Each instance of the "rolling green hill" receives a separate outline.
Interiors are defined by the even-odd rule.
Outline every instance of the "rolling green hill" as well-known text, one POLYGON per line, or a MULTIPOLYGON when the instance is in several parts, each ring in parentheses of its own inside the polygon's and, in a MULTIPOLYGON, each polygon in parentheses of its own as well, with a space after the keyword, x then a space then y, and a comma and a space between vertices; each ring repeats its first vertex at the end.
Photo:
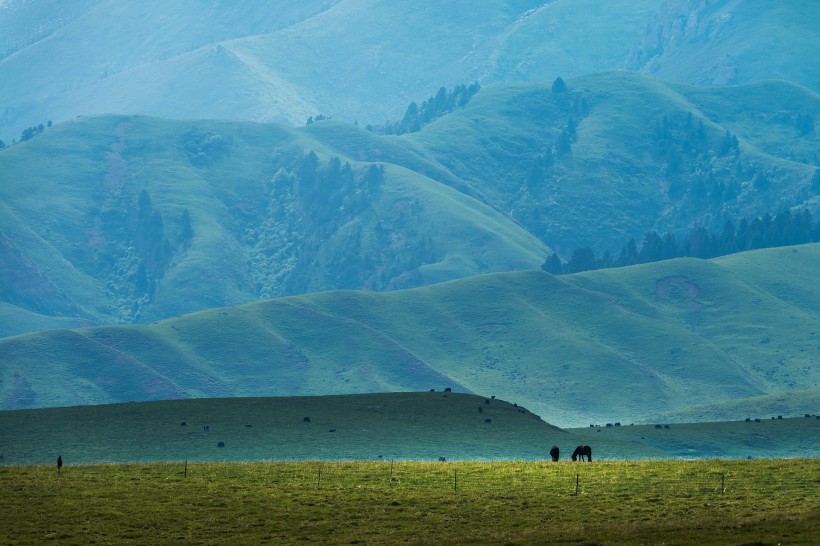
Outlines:
POLYGON ((678 424, 659 429, 652 425, 560 430, 525 409, 501 400, 474 395, 439 392, 303 397, 208 399, 134 403, 0 412, 0 427, 4 431, 0 444, 0 465, 51 465, 59 453, 69 465, 112 463, 199 461, 397 460, 448 461, 481 460, 548 460, 550 446, 558 445, 566 461, 577 444, 591 444, 595 460, 679 458, 813 457, 820 455, 820 419, 803 417, 745 422, 678 424))
POLYGON ((769 420, 772 416, 795 415, 816 415, 820 406, 820 388, 813 388, 792 390, 748 398, 734 400, 726 402, 695 407, 681 411, 653 417, 645 421, 650 422, 691 422, 714 421, 722 418, 727 415, 744 416, 750 419, 764 418, 769 420))
MULTIPOLYGON (((494 209, 424 175, 428 162, 401 144, 375 138, 382 154, 393 154, 422 173, 397 165, 352 162, 306 132, 273 125, 207 122, 175 122, 144 118, 100 117, 59 125, 33 140, 0 152, 0 249, 6 258, 1 272, 5 301, 26 311, 54 317, 75 316, 100 323, 146 321, 211 307, 244 303, 265 297, 337 288, 391 289, 424 284, 490 271, 538 268, 549 247, 494 209)), ((20 333, 25 324, 9 312, 1 334, 20 333)), ((345 134, 372 136, 364 130, 345 125, 345 134)))
POLYGON ((66 319, 103 324, 151 321, 202 309, 240 304, 263 298, 335 289, 389 290, 424 285, 488 272, 538 268, 552 248, 567 258, 574 248, 591 245, 597 253, 612 252, 650 229, 675 232, 697 224, 718 232, 724 221, 805 206, 817 212, 817 132, 799 133, 799 116, 820 118, 820 97, 809 90, 781 82, 708 89, 660 83, 644 76, 611 73, 567 80, 567 90, 555 94, 547 84, 503 84, 483 88, 465 105, 411 134, 385 137, 337 120, 322 121, 297 129, 278 125, 211 121, 185 122, 128 116, 84 118, 50 128, 28 141, 0 151, 0 282, 5 309, 0 317, 0 335, 22 334, 34 327, 61 327, 66 319))
POLYGON ((174 401, 5 412, 0 412, 4 438, 0 442, 3 464, 43 464, 57 458, 57 452, 73 464, 163 461, 343 460, 396 460, 480 459, 543 459, 552 444, 563 440, 566 450, 573 441, 569 434, 542 421, 535 415, 504 401, 457 393, 427 392, 333 396, 273 398, 246 398, 174 401))
POLYGON ((477 191, 498 210, 505 211, 562 255, 584 245, 615 253, 630 238, 640 239, 647 228, 673 232, 698 224, 719 232, 725 220, 773 212, 804 203, 816 208, 817 190, 811 188, 817 167, 817 133, 801 135, 795 123, 800 114, 820 117, 820 95, 803 88, 778 82, 725 88, 700 88, 669 84, 623 72, 617 72, 567 80, 567 92, 555 94, 546 85, 526 84, 495 86, 480 91, 467 105, 408 137, 477 191), (723 146, 728 133, 739 139, 736 147, 723 146))
MULTIPOLYGON (((537 271, 489 274, 415 289, 386 292, 338 291, 282 298, 230 308, 208 310, 151 324, 42 332, 0 339, 2 409, 196 397, 312 395, 441 389, 490 394, 520 404, 560 427, 613 421, 638 422, 650 416, 820 385, 817 306, 794 304, 789 280, 815 275, 820 244, 752 252, 746 257, 710 260, 685 259, 557 277, 537 271), (745 263, 779 263, 748 273, 745 263)), ((729 406, 712 417, 727 420, 746 418, 729 406)), ((802 287, 816 300, 814 282, 802 287)), ((797 413, 818 411, 813 406, 797 413)))

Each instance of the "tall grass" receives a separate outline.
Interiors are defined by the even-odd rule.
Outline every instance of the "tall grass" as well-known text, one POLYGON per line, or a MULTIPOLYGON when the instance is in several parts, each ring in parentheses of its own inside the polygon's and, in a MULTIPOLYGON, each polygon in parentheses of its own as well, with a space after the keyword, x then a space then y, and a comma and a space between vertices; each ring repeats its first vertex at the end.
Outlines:
POLYGON ((820 462, 816 459, 791 460, 612 463, 369 463, 359 462, 339 463, 171 464, 65 467, 60 475, 51 467, 0 467, 0 541, 7 544, 172 543, 222 544, 297 543, 349 544, 354 543, 523 544, 563 542, 713 544, 769 543, 812 544, 820 537, 820 462))

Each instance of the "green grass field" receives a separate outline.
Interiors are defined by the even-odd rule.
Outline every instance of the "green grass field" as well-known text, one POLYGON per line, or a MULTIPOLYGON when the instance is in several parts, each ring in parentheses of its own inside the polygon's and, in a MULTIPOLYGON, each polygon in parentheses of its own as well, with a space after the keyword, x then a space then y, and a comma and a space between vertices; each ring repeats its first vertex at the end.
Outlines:
POLYGON ((820 538, 820 459, 787 460, 612 463, 425 463, 353 462, 349 463, 151 464, 65 467, 59 475, 53 467, 0 467, 0 544, 119 544, 123 543, 248 544, 552 544, 816 544, 820 538))

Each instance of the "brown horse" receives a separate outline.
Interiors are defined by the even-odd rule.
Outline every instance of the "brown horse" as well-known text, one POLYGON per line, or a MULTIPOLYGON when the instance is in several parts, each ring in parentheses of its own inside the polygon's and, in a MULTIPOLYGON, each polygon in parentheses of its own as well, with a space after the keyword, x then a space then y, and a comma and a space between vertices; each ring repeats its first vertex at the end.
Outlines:
POLYGON ((576 447, 571 457, 573 461, 577 461, 579 456, 583 462, 585 456, 587 462, 591 462, 592 458, 592 451, 590 446, 586 445, 581 445, 576 447))

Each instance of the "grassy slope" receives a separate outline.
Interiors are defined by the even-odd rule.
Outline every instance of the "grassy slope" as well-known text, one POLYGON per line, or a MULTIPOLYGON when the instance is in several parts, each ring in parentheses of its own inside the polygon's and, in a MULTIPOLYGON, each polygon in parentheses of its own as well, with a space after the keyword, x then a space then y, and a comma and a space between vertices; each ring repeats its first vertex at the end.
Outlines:
POLYGON ((17 53, 0 60, 0 72, 9 83, 0 92, 0 102, 11 106, 0 120, 0 136, 8 142, 30 124, 49 119, 59 122, 81 115, 108 113, 143 114, 180 118, 212 117, 258 121, 276 120, 298 123, 319 112, 348 120, 375 123, 401 116, 409 101, 420 101, 444 87, 473 81, 550 80, 556 76, 611 70, 619 67, 661 0, 618 0, 602 5, 561 0, 535 12, 528 11, 544 4, 536 0, 476 4, 464 1, 420 6, 386 1, 279 2, 274 10, 259 1, 216 2, 205 8, 189 0, 172 4, 149 0, 137 9, 128 2, 87 2, 70 10, 58 5, 10 12, 0 22, 0 28, 27 28, 26 45, 10 38, 6 48, 17 53))
POLYGON ((595 460, 673 458, 820 457, 820 419, 802 417, 744 422, 676 424, 660 429, 647 425, 562 430, 548 424, 525 409, 502 400, 440 391, 434 392, 302 397, 200 399, 0 412, 3 435, 0 445, 1 465, 49 464, 59 454, 73 465, 83 464, 173 461, 348 460, 453 460, 544 460, 551 445, 558 445, 566 461, 577 444, 591 444, 595 460))
POLYGON ((130 2, 87 0, 68 7, 60 5, 17 6, 2 13, 0 28, 26 29, 0 47, 0 71, 7 83, 1 92, 5 103, 17 105, 2 115, 2 138, 8 142, 27 126, 47 120, 62 121, 81 115, 112 113, 135 114, 161 113, 179 118, 218 117, 228 119, 260 120, 260 108, 275 106, 285 96, 287 107, 279 106, 278 110, 299 109, 300 99, 293 94, 287 95, 288 86, 277 96, 278 87, 272 85, 268 95, 254 96, 253 90, 263 87, 256 74, 241 63, 226 57, 220 58, 217 44, 223 41, 281 29, 322 12, 329 7, 329 2, 309 0, 282 0, 273 9, 255 0, 213 3, 207 7, 190 0, 170 4, 156 0, 148 0, 137 7, 130 2), (236 89, 246 89, 248 94, 237 98, 236 89))
POLYGON ((719 231, 724 214, 734 219, 792 206, 807 199, 807 187, 813 174, 818 137, 814 132, 799 138, 794 124, 797 114, 820 116, 818 94, 797 86, 775 82, 737 87, 700 89, 668 84, 633 74, 617 72, 566 80, 571 94, 555 96, 546 84, 511 84, 486 87, 464 108, 442 118, 407 138, 484 196, 497 209, 507 211, 567 258, 575 247, 586 246, 615 252, 632 236, 638 241, 646 230, 674 231, 700 223, 719 231), (694 124, 703 123, 709 150, 715 148, 727 129, 743 142, 739 161, 772 170, 773 185, 763 190, 750 188, 749 174, 730 172, 716 175, 745 189, 716 208, 668 193, 669 175, 665 173, 665 159, 658 157, 654 129, 664 118, 680 121, 691 114, 694 124), (570 154, 557 158, 549 176, 542 184, 528 180, 536 156, 553 147, 570 119, 575 119, 577 138, 570 154), (588 103, 588 112, 578 112, 573 105, 582 98, 588 103))
POLYGON ((716 2, 689 2, 660 11, 654 21, 647 26, 642 46, 650 56, 637 63, 633 60, 627 64, 627 68, 645 71, 665 79, 688 82, 701 85, 721 85, 742 83, 775 78, 796 82, 816 90, 820 87, 818 58, 809 52, 817 48, 818 34, 814 23, 820 16, 820 6, 813 2, 799 3, 773 3, 762 0, 747 0, 740 2, 723 0, 716 2))
MULTIPOLYGON (((133 211, 140 189, 149 190, 154 207, 163 214, 166 235, 174 241, 182 209, 190 210, 195 238, 190 249, 177 255, 159 284, 155 298, 143 311, 143 318, 159 318, 204 308, 242 303, 259 298, 249 270, 235 266, 250 261, 251 247, 243 238, 248 225, 255 225, 268 200, 268 183, 278 167, 271 159, 272 154, 293 154, 295 150, 315 150, 320 154, 366 159, 371 156, 365 143, 360 148, 338 150, 333 143, 347 135, 370 138, 377 149, 371 158, 378 161, 404 156, 419 172, 387 166, 385 187, 370 209, 356 219, 368 233, 378 221, 393 229, 416 230, 419 238, 431 241, 433 255, 421 275, 421 282, 434 282, 488 271, 538 267, 548 249, 533 236, 488 207, 426 177, 424 173, 438 174, 435 167, 405 148, 354 127, 330 124, 324 132, 288 129, 275 125, 205 122, 175 122, 136 117, 103 117, 79 120, 53 128, 35 140, 4 151, 0 159, 4 173, 0 190, 4 214, 0 216, 0 229, 72 304, 80 315, 103 322, 119 321, 131 311, 119 308, 118 294, 106 290, 110 266, 100 267, 110 249, 120 243, 110 233, 100 236, 96 227, 105 214, 133 211), (202 168, 192 165, 181 143, 191 130, 220 135, 228 142, 226 156, 202 168), (321 141, 333 126, 337 129, 326 145, 321 141), (403 210, 413 206, 410 216, 403 210), (61 162, 50 159, 59 154, 61 162)), ((312 269, 298 272, 312 290, 333 288, 333 271, 310 263, 312 269)), ((347 240, 324 240, 315 259, 324 264, 347 240)), ((364 256, 380 255, 377 242, 363 238, 359 251, 364 256)))
MULTIPOLYGON (((563 425, 605 421, 637 421, 647 416, 770 393, 817 386, 817 311, 792 305, 788 283, 778 285, 778 269, 757 268, 758 284, 746 277, 746 268, 732 261, 686 259, 557 278, 537 271, 480 276, 412 290, 385 293, 331 292, 278 299, 232 308, 210 310, 141 327, 126 326, 33 334, 0 340, 2 360, 11 364, 2 370, 4 408, 65 405, 189 396, 255 396, 377 392, 451 387, 460 390, 491 394, 523 404, 551 422, 563 425)), ((789 263, 790 276, 811 275, 820 244, 752 252, 747 259, 789 263)), ((747 415, 723 414, 722 419, 743 418, 747 415)), ((803 287, 815 298, 812 283, 803 287)))
MULTIPOLYGON (((679 36, 678 19, 661 0, 617 0, 603 4, 586 0, 498 2, 477 6, 468 2, 411 6, 393 2, 279 2, 274 10, 257 1, 217 2, 205 8, 189 1, 170 4, 151 0, 136 8, 127 2, 85 2, 72 9, 39 3, 37 9, 18 9, 0 20, 0 28, 26 28, 21 38, 9 38, 0 48, 18 53, 0 61, 0 72, 9 83, 0 91, 0 102, 10 106, 0 127, 4 141, 18 136, 24 127, 46 120, 60 121, 97 113, 136 113, 179 118, 213 117, 259 121, 276 120, 303 123, 307 116, 322 113, 365 124, 400 117, 410 100, 419 102, 439 89, 473 81, 543 81, 616 69, 626 65, 672 80, 706 84, 781 78, 817 89, 813 57, 817 34, 809 27, 817 8, 809 3, 766 5, 762 2, 716 3, 699 13, 694 35, 679 36), (675 42, 663 44, 652 70, 643 62, 627 63, 631 51, 653 50, 655 43, 641 44, 641 32, 649 43, 666 36, 675 42)), ((700 9, 685 2, 683 10, 700 9)))
MULTIPOLYGON (((820 117, 817 94, 782 82, 704 90, 619 72, 569 80, 571 98, 554 96, 546 84, 514 84, 486 87, 465 107, 408 136, 386 138, 345 123, 330 121, 295 130, 276 125, 206 122, 179 122, 138 117, 103 117, 72 121, 0 154, 0 230, 30 261, 45 285, 49 284, 77 309, 59 311, 106 323, 133 320, 139 294, 122 295, 128 264, 105 254, 120 243, 108 233, 102 241, 98 226, 102 218, 134 209, 138 191, 147 188, 172 240, 178 233, 181 210, 190 209, 195 238, 190 249, 177 255, 158 284, 156 296, 139 309, 140 320, 152 320, 204 308, 238 304, 257 299, 265 272, 252 263, 256 252, 246 234, 265 222, 270 180, 284 161, 300 152, 314 150, 324 159, 335 155, 361 168, 371 161, 386 165, 386 189, 372 204, 374 209, 359 214, 304 254, 290 284, 277 287, 276 295, 345 287, 394 288, 446 280, 484 272, 538 267, 548 251, 541 239, 566 256, 577 246, 614 249, 650 228, 678 230, 696 222, 720 230, 722 218, 771 212, 812 199, 808 186, 815 168, 806 163, 817 147, 817 132, 798 137, 792 123, 799 113, 820 117), (766 174, 770 186, 757 191, 741 168, 714 175, 734 180, 741 194, 716 208, 667 194, 662 162, 655 156, 653 128, 664 116, 679 120, 689 114, 704 125, 712 146, 730 129, 741 141, 741 161, 766 174), (540 183, 525 182, 537 156, 553 146, 568 118, 578 118, 572 103, 583 96, 590 110, 579 119, 572 155, 557 159, 552 173, 540 183), (193 165, 185 150, 184 141, 191 130, 223 136, 225 154, 204 164, 193 165), (375 271, 352 268, 354 275, 341 281, 336 263, 355 245, 365 264, 377 264, 375 271), (388 250, 373 234, 378 228, 398 231, 388 250), (411 251, 405 264, 399 250, 402 238, 410 238, 411 251), (116 267, 124 278, 112 279, 109 270, 116 267), (391 273, 379 281, 378 267, 391 273)), ((300 243, 291 226, 287 238, 264 251, 300 243)), ((287 268, 287 255, 273 267, 287 268)), ((3 335, 20 331, 11 327, 0 329, 3 335)))
POLYGON ((815 120, 820 114, 819 96, 817 90, 800 87, 788 82, 768 80, 739 86, 723 87, 705 87, 670 85, 671 89, 683 96, 704 116, 735 134, 746 143, 771 156, 817 165, 817 134, 800 135, 795 123, 795 114, 811 115, 815 120))
POLYGON ((734 400, 722 403, 695 407, 685 410, 655 417, 646 421, 661 422, 689 422, 712 421, 718 420, 727 415, 746 416, 750 418, 767 418, 780 415, 814 415, 820 406, 820 388, 813 388, 792 390, 754 397, 734 400))
POLYGON ((75 464, 110 462, 180 461, 329 460, 437 460, 442 456, 455 460, 541 459, 555 442, 568 450, 574 440, 566 433, 508 403, 473 395, 438 392, 309 397, 217 399, 190 400, 8 412, 0 412, 5 437, 0 444, 4 464, 42 464, 56 458, 56 451, 75 464))

